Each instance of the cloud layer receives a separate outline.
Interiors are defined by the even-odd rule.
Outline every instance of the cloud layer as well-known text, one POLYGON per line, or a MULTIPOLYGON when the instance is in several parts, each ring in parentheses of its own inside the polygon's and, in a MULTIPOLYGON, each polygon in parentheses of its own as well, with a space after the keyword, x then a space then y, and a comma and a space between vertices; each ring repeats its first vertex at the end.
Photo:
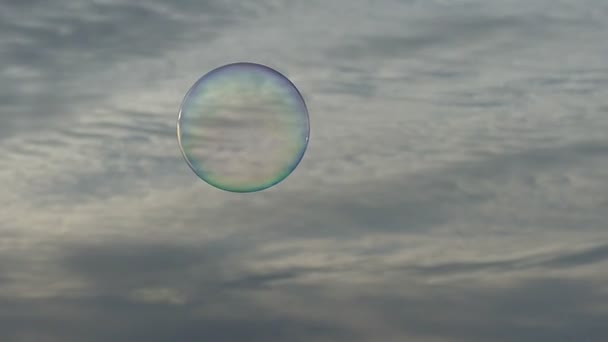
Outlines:
POLYGON ((65 1, 3 1, 0 10, 0 140, 0 341, 177 341, 182 340, 263 341, 604 341, 608 338, 607 269, 608 261, 608 139, 607 48, 603 42, 608 32, 608 7, 600 0, 564 1, 388 1, 379 4, 361 0, 301 4, 264 0, 246 4, 235 1, 65 1), (210 69, 239 60, 267 64, 288 76, 303 94, 311 114, 311 142, 299 168, 281 185, 257 194, 239 195, 221 192, 196 179, 182 158, 175 137, 177 110, 191 84, 210 69))

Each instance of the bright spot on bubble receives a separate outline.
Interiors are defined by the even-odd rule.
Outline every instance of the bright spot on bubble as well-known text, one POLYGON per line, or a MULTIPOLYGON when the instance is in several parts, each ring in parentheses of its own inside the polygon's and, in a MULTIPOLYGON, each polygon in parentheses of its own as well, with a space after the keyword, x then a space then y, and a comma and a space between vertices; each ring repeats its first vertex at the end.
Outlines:
POLYGON ((193 85, 184 98, 179 112, 177 130, 179 146, 186 161, 195 174, 209 184, 220 189, 233 192, 253 192, 266 189, 279 183, 291 174, 303 157, 308 144, 310 130, 308 112, 303 98, 293 83, 280 73, 266 66, 252 63, 234 63, 217 68, 204 75, 193 85))

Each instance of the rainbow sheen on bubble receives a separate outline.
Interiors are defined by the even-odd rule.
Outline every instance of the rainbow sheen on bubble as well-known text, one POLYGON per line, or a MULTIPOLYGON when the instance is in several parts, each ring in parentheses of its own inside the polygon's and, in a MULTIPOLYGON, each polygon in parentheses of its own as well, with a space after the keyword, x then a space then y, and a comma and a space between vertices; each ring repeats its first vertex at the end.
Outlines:
POLYGON ((193 85, 184 98, 179 112, 177 130, 179 146, 186 161, 197 176, 211 185, 220 189, 233 192, 252 192, 264 190, 279 183, 289 176, 301 161, 307 148, 310 130, 308 112, 303 98, 293 83, 280 73, 266 66, 252 63, 234 63, 217 68, 204 75, 193 85))

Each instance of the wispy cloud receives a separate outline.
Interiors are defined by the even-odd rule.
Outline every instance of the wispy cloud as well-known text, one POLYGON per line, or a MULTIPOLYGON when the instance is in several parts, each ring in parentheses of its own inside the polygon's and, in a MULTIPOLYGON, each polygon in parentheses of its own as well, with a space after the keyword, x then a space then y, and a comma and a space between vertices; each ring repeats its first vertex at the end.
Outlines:
POLYGON ((606 293, 608 174, 606 45, 606 4, 600 0, 570 1, 388 1, 380 5, 363 0, 297 5, 279 1, 206 1, 143 2, 62 0, 50 3, 38 1, 3 1, 0 11, 0 143, 0 341, 152 341, 208 339, 223 341, 515 341, 606 340, 606 293), (238 195, 221 192, 196 179, 180 156, 175 134, 177 110, 186 91, 198 77, 216 66, 237 61, 264 63, 287 75, 301 89, 311 114, 311 140, 307 154, 297 170, 281 185, 258 194, 238 195))

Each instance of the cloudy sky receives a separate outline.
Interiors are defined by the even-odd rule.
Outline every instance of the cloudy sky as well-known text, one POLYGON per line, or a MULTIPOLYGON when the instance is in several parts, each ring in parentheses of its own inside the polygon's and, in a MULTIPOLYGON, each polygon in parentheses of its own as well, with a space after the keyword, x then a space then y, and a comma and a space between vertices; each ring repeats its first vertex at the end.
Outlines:
POLYGON ((174 0, 4 0, 0 2, 0 314, 1 342, 144 341, 346 341, 350 342, 457 341, 608 341, 608 43, 608 2, 601 0, 379 0, 295 1, 174 0), (296 171, 281 185, 257 194, 225 193, 197 179, 180 156, 175 130, 178 108, 187 90, 204 72, 237 60, 262 63, 287 75, 300 89, 310 110, 311 138, 306 156, 296 171))

